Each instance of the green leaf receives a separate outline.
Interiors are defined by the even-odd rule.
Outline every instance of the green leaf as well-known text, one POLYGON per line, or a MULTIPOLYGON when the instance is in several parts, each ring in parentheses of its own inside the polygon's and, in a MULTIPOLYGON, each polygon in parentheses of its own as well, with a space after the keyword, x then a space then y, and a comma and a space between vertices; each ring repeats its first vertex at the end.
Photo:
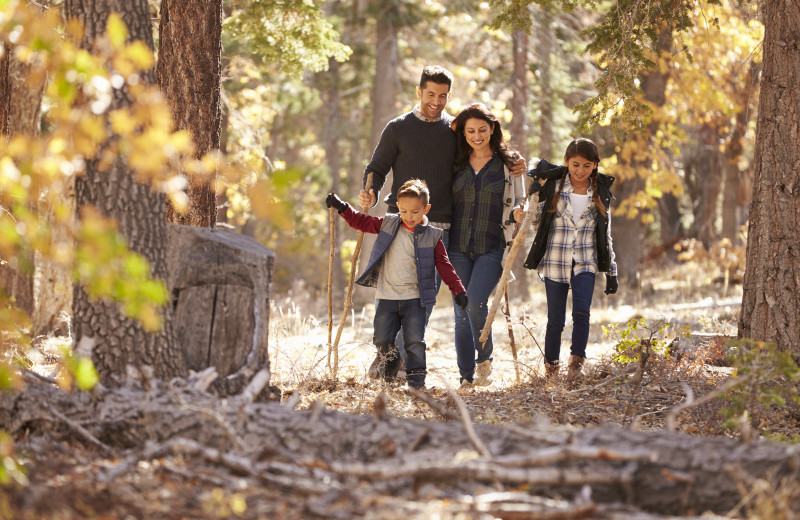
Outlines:
POLYGON ((77 387, 82 391, 90 390, 96 386, 99 381, 99 377, 93 364, 89 358, 80 358, 74 368, 74 375, 77 387))

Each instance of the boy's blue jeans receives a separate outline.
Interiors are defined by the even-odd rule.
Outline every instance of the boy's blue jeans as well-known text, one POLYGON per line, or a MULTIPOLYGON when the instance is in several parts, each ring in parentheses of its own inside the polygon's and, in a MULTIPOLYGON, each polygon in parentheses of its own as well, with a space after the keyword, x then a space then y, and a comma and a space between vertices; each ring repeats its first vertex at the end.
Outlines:
POLYGON ((395 338, 401 329, 405 339, 406 365, 407 380, 409 385, 416 388, 424 387, 426 372, 426 346, 424 340, 424 336, 427 319, 426 308, 421 305, 419 298, 407 300, 377 300, 377 304, 374 318, 374 343, 380 355, 389 356, 393 350, 395 338))
MULTIPOLYGON (((404 336, 402 331, 396 336, 395 343, 399 354, 404 360, 407 358, 404 346, 404 336)), ((435 290, 438 295, 442 280, 437 270, 435 276, 435 290)), ((444 229, 442 240, 446 249, 449 244, 449 229, 444 229)), ((425 325, 427 326, 428 321, 433 310, 433 306, 428 306, 426 312, 426 318, 425 325)))
POLYGON ((558 362, 560 353, 561 335, 565 325, 565 318, 567 296, 571 285, 572 291, 572 312, 573 322, 571 354, 577 356, 585 358, 589 332, 590 311, 595 281, 595 273, 584 272, 577 275, 571 274, 571 284, 552 281, 549 277, 544 279, 548 310, 548 319, 545 337, 545 363, 554 364, 558 362))
POLYGON ((448 252, 450 260, 467 291, 468 305, 465 310, 454 303, 455 331, 455 344, 458 366, 461 378, 472 382, 476 364, 488 360, 492 361, 493 344, 491 332, 483 347, 479 341, 480 333, 485 324, 488 312, 488 298, 495 288, 502 274, 502 262, 503 250, 501 249, 478 255, 453 251, 448 252))

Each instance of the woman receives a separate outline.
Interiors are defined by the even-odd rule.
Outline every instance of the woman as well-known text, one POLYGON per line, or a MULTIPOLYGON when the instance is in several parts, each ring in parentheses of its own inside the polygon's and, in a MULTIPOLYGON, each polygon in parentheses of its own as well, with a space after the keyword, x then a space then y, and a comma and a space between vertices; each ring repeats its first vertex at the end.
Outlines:
POLYGON ((455 304, 455 342, 461 387, 484 386, 491 384, 493 342, 491 333, 483 346, 479 341, 480 332, 484 326, 488 312, 488 299, 498 282, 503 270, 502 262, 514 230, 513 210, 522 208, 525 198, 523 177, 509 174, 509 167, 516 161, 504 142, 500 121, 482 104, 472 104, 463 109, 452 122, 458 140, 452 188, 454 209, 449 241, 448 254, 456 272, 467 290, 468 304, 465 310, 455 304))

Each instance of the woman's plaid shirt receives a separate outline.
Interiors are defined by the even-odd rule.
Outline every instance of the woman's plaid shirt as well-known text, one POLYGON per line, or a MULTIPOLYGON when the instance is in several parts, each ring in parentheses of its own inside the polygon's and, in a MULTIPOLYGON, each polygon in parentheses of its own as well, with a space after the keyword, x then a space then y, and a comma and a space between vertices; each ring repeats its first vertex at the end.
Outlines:
MULTIPOLYGON (((585 272, 597 273, 597 259, 595 234, 597 209, 591 198, 593 193, 590 185, 588 192, 590 203, 577 223, 573 222, 571 204, 569 195, 574 191, 567 176, 561 189, 546 251, 538 267, 539 275, 557 282, 569 283, 574 260, 574 274, 585 272)), ((617 269, 610 231, 610 220, 609 218, 608 237, 610 264, 609 275, 617 276, 617 269)), ((550 208, 544 208, 545 202, 539 202, 533 224, 534 228, 538 227, 543 212, 550 208)))

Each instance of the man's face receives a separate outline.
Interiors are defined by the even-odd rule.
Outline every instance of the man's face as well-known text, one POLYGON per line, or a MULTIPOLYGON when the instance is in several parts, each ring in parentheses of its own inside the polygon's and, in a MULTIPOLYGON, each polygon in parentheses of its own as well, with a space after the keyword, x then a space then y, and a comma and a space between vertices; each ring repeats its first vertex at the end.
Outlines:
POLYGON ((420 104, 420 110, 424 116, 430 119, 436 119, 440 116, 446 105, 449 99, 450 93, 448 85, 436 83, 432 81, 427 81, 424 88, 417 87, 416 89, 420 104))
POLYGON ((419 224, 423 222, 423 219, 430 209, 430 204, 424 205, 422 200, 418 197, 406 196, 397 198, 397 205, 400 217, 404 225, 408 228, 413 229, 419 224))

